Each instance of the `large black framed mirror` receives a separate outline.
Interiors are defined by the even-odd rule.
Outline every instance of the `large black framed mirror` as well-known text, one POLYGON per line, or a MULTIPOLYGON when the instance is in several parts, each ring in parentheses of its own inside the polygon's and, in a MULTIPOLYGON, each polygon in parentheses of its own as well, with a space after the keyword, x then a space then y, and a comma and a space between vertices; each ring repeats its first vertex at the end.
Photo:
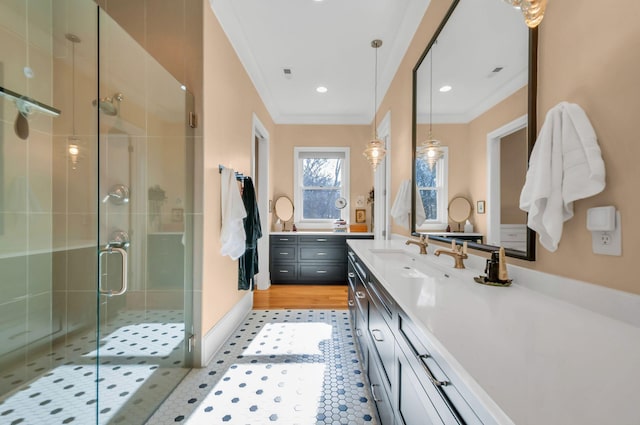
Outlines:
POLYGON ((413 70, 413 126, 412 177, 416 190, 412 190, 412 235, 427 234, 429 239, 446 242, 467 240, 469 248, 491 252, 503 246, 508 256, 533 261, 535 257, 535 232, 526 226, 527 214, 519 210, 519 194, 523 185, 529 158, 536 136, 537 29, 530 29, 525 25, 521 12, 504 2, 495 0, 454 0, 413 70), (473 206, 469 220, 475 232, 461 232, 449 222, 447 206, 455 197, 466 197, 473 206), (440 141, 442 158, 428 164, 425 144, 430 138, 440 141))

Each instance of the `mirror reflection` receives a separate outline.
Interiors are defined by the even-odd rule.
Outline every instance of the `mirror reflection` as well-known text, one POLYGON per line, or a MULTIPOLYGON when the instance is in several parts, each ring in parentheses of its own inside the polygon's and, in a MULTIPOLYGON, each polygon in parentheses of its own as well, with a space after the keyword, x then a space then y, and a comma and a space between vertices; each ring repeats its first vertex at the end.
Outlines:
POLYGON ((529 154, 536 134, 527 130, 535 127, 535 89, 536 31, 528 29, 522 22, 521 13, 503 2, 491 0, 456 0, 414 69, 414 166, 413 178, 417 189, 414 195, 412 229, 414 233, 429 233, 431 239, 441 239, 450 242, 450 238, 481 241, 485 243, 469 244, 473 248, 488 251, 504 245, 509 256, 534 260, 534 234, 526 225, 526 214, 519 210, 519 195, 523 185, 529 154), (466 199, 469 209, 467 218, 452 217, 448 206, 456 198, 466 199), (484 201, 485 210, 479 212, 474 207, 477 201, 484 201))
POLYGON ((281 196, 276 200, 275 205, 275 213, 282 226, 282 230, 285 231, 287 222, 292 219, 294 211, 294 206, 292 202, 289 198, 285 196, 281 196))

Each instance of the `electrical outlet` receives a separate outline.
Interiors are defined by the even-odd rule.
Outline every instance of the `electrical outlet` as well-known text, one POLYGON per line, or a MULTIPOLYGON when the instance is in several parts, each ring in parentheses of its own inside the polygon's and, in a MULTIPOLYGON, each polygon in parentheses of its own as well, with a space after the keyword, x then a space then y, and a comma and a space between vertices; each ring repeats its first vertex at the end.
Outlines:
POLYGON ((592 231, 592 244, 593 252, 597 254, 616 256, 621 256, 621 219, 620 212, 617 210, 615 220, 615 228, 611 231, 592 231))

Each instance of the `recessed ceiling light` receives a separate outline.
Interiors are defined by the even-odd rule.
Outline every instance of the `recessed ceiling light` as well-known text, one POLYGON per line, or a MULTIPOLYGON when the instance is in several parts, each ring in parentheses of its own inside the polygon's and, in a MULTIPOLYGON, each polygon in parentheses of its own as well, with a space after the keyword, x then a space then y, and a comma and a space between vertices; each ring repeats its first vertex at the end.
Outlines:
POLYGON ((444 86, 440 87, 439 91, 444 93, 452 90, 452 86, 448 85, 442 85, 444 86))
POLYGON ((316 91, 319 93, 325 93, 329 90, 327 88, 323 86, 320 86, 316 88, 316 91))

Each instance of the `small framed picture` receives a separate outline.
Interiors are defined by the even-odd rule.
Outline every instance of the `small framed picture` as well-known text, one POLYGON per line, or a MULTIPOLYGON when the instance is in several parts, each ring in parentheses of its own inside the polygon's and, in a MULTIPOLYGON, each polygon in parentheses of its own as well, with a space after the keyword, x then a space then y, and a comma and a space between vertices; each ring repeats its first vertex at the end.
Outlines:
POLYGON ((480 214, 485 214, 485 201, 483 200, 479 200, 481 201, 477 201, 477 213, 480 214))
POLYGON ((355 217, 356 223, 365 223, 366 221, 366 210, 364 209, 356 209, 355 213, 355 217))

